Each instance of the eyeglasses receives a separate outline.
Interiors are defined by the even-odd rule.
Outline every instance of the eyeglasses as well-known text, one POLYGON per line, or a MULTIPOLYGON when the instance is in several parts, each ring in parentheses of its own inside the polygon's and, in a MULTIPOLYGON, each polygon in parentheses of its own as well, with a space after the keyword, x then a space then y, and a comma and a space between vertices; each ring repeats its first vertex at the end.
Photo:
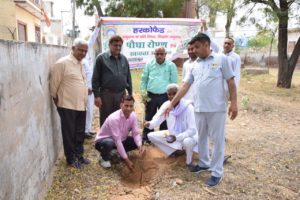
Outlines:
POLYGON ((163 55, 167 54, 165 53, 154 53, 156 56, 163 55))

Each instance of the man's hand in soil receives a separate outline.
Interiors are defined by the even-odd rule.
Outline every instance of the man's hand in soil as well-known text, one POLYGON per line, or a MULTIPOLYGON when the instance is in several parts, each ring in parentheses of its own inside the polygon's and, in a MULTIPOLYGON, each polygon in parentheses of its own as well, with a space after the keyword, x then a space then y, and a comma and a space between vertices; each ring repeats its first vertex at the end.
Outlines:
POLYGON ((101 97, 95 97, 94 102, 95 105, 99 108, 101 108, 102 104, 102 102, 101 97))
POLYGON ((134 164, 128 159, 130 158, 127 158, 124 160, 126 165, 131 172, 135 171, 134 170, 134 164))
POLYGON ((143 145, 138 147, 139 151, 139 155, 142 157, 144 157, 146 152, 146 150, 144 146, 143 145))

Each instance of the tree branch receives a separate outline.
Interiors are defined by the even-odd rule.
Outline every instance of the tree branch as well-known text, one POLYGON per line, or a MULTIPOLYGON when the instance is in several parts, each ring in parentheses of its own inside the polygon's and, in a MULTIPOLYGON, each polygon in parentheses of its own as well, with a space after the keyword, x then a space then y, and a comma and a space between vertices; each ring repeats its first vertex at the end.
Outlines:
POLYGON ((287 2, 288 7, 289 7, 296 1, 294 0, 289 0, 291 1, 287 2))
POLYGON ((254 3, 259 3, 264 4, 269 6, 276 12, 278 12, 280 9, 276 4, 274 1, 275 0, 249 0, 254 3))

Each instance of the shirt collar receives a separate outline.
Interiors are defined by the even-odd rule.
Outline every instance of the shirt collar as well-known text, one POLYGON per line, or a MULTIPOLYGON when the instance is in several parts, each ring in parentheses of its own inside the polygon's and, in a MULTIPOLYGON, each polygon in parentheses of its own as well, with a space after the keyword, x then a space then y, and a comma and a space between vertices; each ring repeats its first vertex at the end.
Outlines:
MULTIPOLYGON (((111 51, 109 49, 108 52, 109 57, 114 57, 111 53, 111 51)), ((120 54, 116 57, 120 58, 120 54)))
POLYGON ((211 53, 204 59, 203 59, 199 57, 195 60, 198 62, 202 60, 206 60, 210 58, 214 58, 216 55, 217 54, 213 51, 211 51, 211 53))
POLYGON ((78 61, 71 52, 70 57, 71 61, 75 64, 81 64, 82 62, 83 61, 78 61))
POLYGON ((161 66, 166 64, 166 58, 162 64, 159 64, 156 60, 155 58, 154 61, 156 64, 161 66))
POLYGON ((125 119, 123 120, 128 120, 130 118, 131 114, 130 115, 128 118, 126 118, 121 108, 120 110, 120 118, 125 119))

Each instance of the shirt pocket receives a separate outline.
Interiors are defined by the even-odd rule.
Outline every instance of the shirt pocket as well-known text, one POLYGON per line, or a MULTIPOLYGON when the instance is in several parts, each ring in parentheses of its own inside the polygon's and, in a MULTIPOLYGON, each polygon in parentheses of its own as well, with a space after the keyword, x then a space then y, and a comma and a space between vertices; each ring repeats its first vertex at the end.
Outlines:
POLYGON ((208 77, 216 78, 222 75, 221 68, 220 66, 216 67, 209 67, 208 72, 208 77))

